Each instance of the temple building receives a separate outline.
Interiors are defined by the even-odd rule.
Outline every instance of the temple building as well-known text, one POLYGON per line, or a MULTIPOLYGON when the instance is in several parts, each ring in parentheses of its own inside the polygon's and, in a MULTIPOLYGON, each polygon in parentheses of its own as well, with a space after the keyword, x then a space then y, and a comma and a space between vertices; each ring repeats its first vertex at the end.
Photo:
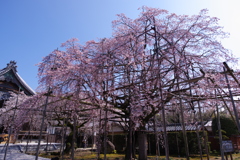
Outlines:
POLYGON ((15 61, 10 61, 5 68, 1 69, 0 70, 0 107, 2 107, 3 106, 5 101, 9 99, 10 95, 10 92, 16 92, 14 93, 20 92, 24 92, 25 94, 30 96, 35 94, 35 93, 20 76, 17 71, 17 66, 15 61))
MULTIPOLYGON (((6 101, 8 101, 11 95, 11 92, 18 93, 18 92, 22 92, 29 96, 34 95, 35 93, 26 83, 17 72, 17 66, 15 61, 10 61, 5 68, 1 69, 0 70, 0 108, 4 107, 6 101)), ((6 133, 3 126, 1 123, 1 116, 0 119, 0 143, 5 142, 6 142, 8 138, 8 134, 3 134, 6 133)), ((10 137, 10 143, 11 141, 12 137, 11 139, 10 137)))

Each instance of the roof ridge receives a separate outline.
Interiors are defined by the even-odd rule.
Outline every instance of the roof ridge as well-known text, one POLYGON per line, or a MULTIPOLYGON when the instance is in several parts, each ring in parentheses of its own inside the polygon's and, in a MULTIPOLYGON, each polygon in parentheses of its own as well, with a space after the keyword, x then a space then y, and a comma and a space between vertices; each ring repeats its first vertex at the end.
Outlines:
POLYGON ((7 66, 5 68, 1 69, 0 70, 0 75, 4 74, 10 70, 12 69, 16 72, 17 72, 17 68, 16 61, 9 61, 11 62, 7 63, 7 66))

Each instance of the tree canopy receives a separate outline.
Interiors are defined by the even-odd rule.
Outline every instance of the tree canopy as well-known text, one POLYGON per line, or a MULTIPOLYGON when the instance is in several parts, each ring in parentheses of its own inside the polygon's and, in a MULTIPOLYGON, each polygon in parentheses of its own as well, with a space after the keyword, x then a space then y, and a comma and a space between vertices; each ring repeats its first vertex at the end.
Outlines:
MULTIPOLYGON (((190 16, 186 15, 179 15, 160 9, 143 6, 140 10, 140 14, 138 18, 132 19, 123 14, 117 15, 117 19, 113 22, 113 32, 112 37, 99 39, 98 41, 91 40, 81 45, 78 39, 74 38, 68 40, 50 54, 43 58, 42 62, 38 64, 39 68, 39 94, 31 98, 33 103, 41 101, 42 105, 38 104, 37 108, 43 105, 44 101, 42 97, 49 86, 52 91, 48 109, 56 113, 55 115, 61 116, 68 112, 71 117, 77 116, 88 115, 85 120, 89 121, 92 118, 100 115, 101 111, 106 111, 109 119, 114 119, 120 121, 125 122, 128 130, 131 128, 135 130, 144 130, 147 124, 156 114, 160 114, 164 120, 165 112, 173 111, 177 113, 183 112, 182 123, 189 120, 189 111, 195 110, 196 101, 202 100, 201 105, 206 106, 210 106, 215 101, 214 96, 214 88, 224 86, 223 79, 221 74, 223 61, 233 63, 237 60, 231 55, 229 51, 222 46, 220 39, 228 36, 218 24, 218 18, 208 16, 206 9, 201 10, 199 14, 190 16), (178 107, 183 103, 184 107, 178 107)), ((32 105, 28 105, 20 104, 24 107, 30 109, 32 105)), ((219 93, 225 91, 219 89, 219 93)))

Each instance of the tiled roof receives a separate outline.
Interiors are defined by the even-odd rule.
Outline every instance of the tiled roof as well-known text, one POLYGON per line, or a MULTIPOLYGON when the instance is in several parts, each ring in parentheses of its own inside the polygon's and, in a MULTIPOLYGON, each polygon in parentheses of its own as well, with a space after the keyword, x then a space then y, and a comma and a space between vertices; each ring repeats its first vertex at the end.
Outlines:
MULTIPOLYGON (((187 131, 191 131, 202 130, 202 127, 200 123, 192 123, 188 124, 185 124, 185 130, 187 131)), ((178 131, 182 131, 182 125, 179 123, 175 123, 177 124, 168 124, 166 127, 166 131, 169 132, 178 131)), ((156 129, 157 132, 163 132, 164 130, 163 126, 157 126, 156 129)), ((153 131, 154 130, 152 126, 151 128, 150 126, 149 131, 153 131)))
POLYGON ((8 66, 2 69, 0 69, 0 80, 2 81, 6 80, 7 81, 11 81, 16 84, 18 85, 20 84, 28 93, 29 91, 29 94, 34 95, 35 93, 35 91, 31 89, 31 87, 27 85, 27 84, 21 77, 17 72, 17 71, 16 67, 17 69, 16 62, 14 61, 9 61, 11 62, 6 65, 8 66), (8 74, 6 73, 10 73, 10 72, 14 74, 12 75, 16 78, 14 79, 10 79, 4 75, 8 74), (17 84, 18 82, 19 84, 17 84))

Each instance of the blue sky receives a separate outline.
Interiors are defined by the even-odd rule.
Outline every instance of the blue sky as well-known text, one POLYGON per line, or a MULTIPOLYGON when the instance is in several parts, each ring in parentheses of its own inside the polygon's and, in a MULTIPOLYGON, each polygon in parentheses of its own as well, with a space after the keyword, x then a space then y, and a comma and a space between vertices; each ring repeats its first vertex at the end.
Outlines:
POLYGON ((112 32, 111 22, 116 19, 116 14, 124 13, 131 18, 136 18, 139 14, 138 8, 144 5, 164 9, 177 14, 188 14, 186 15, 198 14, 201 9, 205 8, 209 9, 209 15, 220 18, 219 24, 224 27, 225 31, 230 32, 231 35, 229 39, 223 41, 223 45, 227 48, 232 50, 233 54, 240 58, 240 50, 237 49, 240 42, 240 21, 239 0, 0 0, 0 52, 1 56, 0 61, 0 68, 4 68, 11 60, 16 60, 18 67, 18 72, 31 88, 35 90, 38 86, 37 71, 37 64, 41 62, 42 58, 58 47, 67 40, 74 37, 78 38, 83 43, 89 40, 96 40, 99 38, 110 37, 112 32))

